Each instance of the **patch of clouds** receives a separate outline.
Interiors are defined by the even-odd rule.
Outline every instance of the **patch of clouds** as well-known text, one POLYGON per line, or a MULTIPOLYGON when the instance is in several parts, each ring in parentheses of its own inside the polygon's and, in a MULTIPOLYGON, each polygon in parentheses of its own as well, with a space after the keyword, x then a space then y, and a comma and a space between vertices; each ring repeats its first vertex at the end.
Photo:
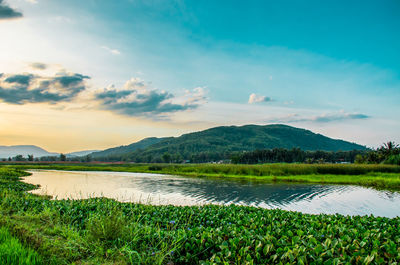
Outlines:
POLYGON ((271 98, 266 96, 258 95, 254 93, 253 93, 251 94, 250 94, 248 102, 250 104, 266 102, 271 102, 272 100, 271 98))
POLYGON ((115 55, 120 55, 121 53, 119 50, 110 48, 106 46, 101 46, 101 48, 106 50, 112 54, 115 55))
POLYGON ((205 87, 197 87, 191 90, 185 90, 185 94, 184 99, 185 104, 200 104, 204 103, 207 99, 206 96, 207 92, 205 89, 205 87))
POLYGON ((364 114, 356 113, 340 113, 338 114, 324 114, 313 118, 313 121, 318 122, 328 122, 344 120, 348 120, 367 119, 371 117, 369 116, 364 114))
POLYGON ((371 118, 371 117, 365 114, 359 113, 349 113, 342 111, 341 111, 337 113, 323 114, 314 116, 306 117, 302 116, 298 114, 289 114, 283 117, 276 119, 270 121, 273 122, 289 122, 287 123, 296 122, 308 122, 323 123, 327 123, 336 121, 355 120, 362 120, 371 118))
POLYGON ((48 65, 43 63, 37 62, 33 63, 32 64, 31 62, 30 67, 37 70, 44 70, 48 68, 48 65))
POLYGON ((118 89, 113 86, 111 86, 95 94, 95 99, 101 103, 101 108, 115 112, 123 115, 132 116, 151 117, 155 119, 160 118, 166 115, 176 112, 184 111, 197 108, 205 99, 205 89, 200 87, 192 90, 191 91, 187 90, 182 98, 177 98, 172 94, 163 90, 159 90, 151 87, 150 84, 145 82, 139 78, 132 78, 126 82, 123 87, 118 89))
POLYGON ((37 103, 44 102, 53 103, 70 101, 82 91, 86 89, 87 86, 85 81, 90 78, 87 76, 75 73, 60 72, 52 76, 41 76, 28 73, 18 74, 3 74, 0 78, 0 100, 7 103, 20 105, 30 103, 37 103))
POLYGON ((9 5, 4 2, 4 0, 0 0, 0 20, 11 19, 19 18, 23 16, 22 13, 9 6, 9 5))
POLYGON ((39 2, 36 0, 24 0, 27 2, 32 4, 36 4, 39 2))
POLYGON ((14 75, 11 75, 5 78, 4 81, 4 82, 9 83, 16 83, 22 85, 29 85, 30 82, 33 76, 32 74, 18 74, 14 75))

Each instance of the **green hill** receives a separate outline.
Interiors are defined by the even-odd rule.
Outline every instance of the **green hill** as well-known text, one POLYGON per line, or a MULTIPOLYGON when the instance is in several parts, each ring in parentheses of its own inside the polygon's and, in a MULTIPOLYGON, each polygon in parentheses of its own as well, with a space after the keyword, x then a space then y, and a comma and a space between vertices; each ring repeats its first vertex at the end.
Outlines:
POLYGON ((93 158, 106 157, 119 157, 121 156, 139 149, 143 149, 147 147, 157 143, 167 138, 163 138, 149 137, 151 138, 146 138, 140 141, 131 144, 126 146, 121 146, 107 149, 102 151, 94 152, 90 154, 93 158))
POLYGON ((267 125, 263 126, 255 125, 248 125, 244 126, 225 126, 217 127, 197 132, 185 134, 179 137, 159 138, 148 138, 128 146, 124 146, 106 150, 102 152, 94 153, 94 157, 99 157, 103 156, 103 160, 113 160, 111 161, 123 160, 139 162, 161 162, 166 159, 170 159, 174 161, 186 160, 197 161, 215 161, 221 159, 226 159, 235 153, 260 149, 285 148, 287 149, 298 148, 311 151, 317 150, 332 151, 366 150, 367 147, 341 140, 332 139, 322 135, 314 133, 308 130, 293 127, 285 125, 267 125), (150 144, 149 139, 153 139, 154 143, 150 144))

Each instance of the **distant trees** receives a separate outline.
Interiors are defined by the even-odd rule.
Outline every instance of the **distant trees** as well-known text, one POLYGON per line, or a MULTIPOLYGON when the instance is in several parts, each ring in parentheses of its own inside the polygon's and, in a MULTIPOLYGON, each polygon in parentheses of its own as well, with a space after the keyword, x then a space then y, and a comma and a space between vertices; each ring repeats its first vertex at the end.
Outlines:
POLYGON ((353 163, 357 155, 365 154, 365 151, 356 150, 350 151, 339 151, 335 152, 321 151, 304 151, 298 148, 289 149, 277 148, 272 149, 268 149, 245 152, 231 156, 232 163, 250 164, 265 163, 275 163, 279 162, 290 163, 323 163, 327 162, 334 163, 353 163))
POLYGON ((90 155, 86 155, 84 158, 83 162, 91 162, 92 161, 92 157, 90 155))
POLYGON ((58 157, 56 156, 42 156, 41 158, 40 156, 40 161, 52 162, 57 161, 58 157))
POLYGON ((168 163, 172 162, 171 161, 171 155, 168 153, 164 153, 162 157, 163 161, 163 162, 168 163))
POLYGON ((339 151, 335 152, 325 151, 305 151, 298 148, 289 149, 281 148, 276 148, 272 149, 263 149, 252 151, 202 151, 187 151, 180 149, 173 149, 161 150, 157 153, 152 151, 150 153, 146 150, 138 150, 132 153, 102 157, 95 157, 99 161, 130 161, 138 163, 181 163, 185 162, 194 163, 222 162, 226 163, 228 162, 246 164, 269 163, 276 163, 280 162, 289 163, 322 163, 326 162, 337 163, 354 163, 357 154, 364 155, 367 151, 356 150, 350 151, 339 151))
POLYGON ((60 155, 60 161, 66 161, 66 155, 62 153, 60 155))
POLYGON ((32 153, 31 155, 28 155, 28 161, 34 161, 34 157, 32 153))
POLYGON ((14 157, 13 160, 16 161, 25 161, 26 160, 22 155, 18 155, 14 157))
POLYGON ((400 146, 394 142, 392 141, 388 141, 390 142, 383 143, 380 147, 375 150, 373 150, 363 155, 358 155, 356 158, 355 162, 358 163, 379 164, 377 163, 394 164, 400 165, 400 146))

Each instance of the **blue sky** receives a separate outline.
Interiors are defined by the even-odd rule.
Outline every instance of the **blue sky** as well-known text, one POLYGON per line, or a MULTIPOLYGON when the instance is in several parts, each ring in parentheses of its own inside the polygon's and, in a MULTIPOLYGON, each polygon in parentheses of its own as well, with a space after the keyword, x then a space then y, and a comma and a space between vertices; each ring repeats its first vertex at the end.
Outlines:
POLYGON ((399 103, 400 95, 400 3, 396 1, 141 1, 97 1, 3 0, 0 4, 0 33, 5 37, 1 44, 0 70, 0 111, 7 113, 0 122, 4 129, 0 134, 6 144, 37 144, 55 151, 68 151, 85 148, 95 149, 130 143, 147 136, 161 136, 176 135, 220 125, 229 125, 282 123, 304 128, 335 138, 339 138, 374 147, 389 139, 400 143, 399 103), (33 76, 27 86, 6 81, 18 74, 33 76), (70 138, 69 145, 61 144, 57 135, 70 138), (29 112, 38 114, 41 119, 29 118, 29 112), (15 128, 32 133, 12 133, 15 128), (15 14, 3 12, 1 8, 14 10, 15 14), (74 79, 76 83, 61 83, 61 81, 74 79), (44 64, 41 70, 35 63, 44 64), (44 125, 48 134, 40 130, 44 125), (18 88, 19 93, 9 93, 18 88), (20 122, 30 120, 29 125, 20 122))

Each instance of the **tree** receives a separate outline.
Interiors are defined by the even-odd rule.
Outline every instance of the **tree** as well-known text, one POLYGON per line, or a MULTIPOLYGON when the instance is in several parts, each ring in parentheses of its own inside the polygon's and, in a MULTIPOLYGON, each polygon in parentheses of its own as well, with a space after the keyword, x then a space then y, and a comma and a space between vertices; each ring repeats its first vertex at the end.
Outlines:
POLYGON ((168 153, 164 153, 162 157, 163 161, 166 163, 170 163, 171 159, 171 155, 168 153))
POLYGON ((60 161, 66 161, 66 155, 62 153, 60 155, 60 161))
POLYGON ((395 144, 396 143, 392 141, 388 141, 388 142, 383 144, 383 145, 377 150, 382 152, 386 155, 390 155, 394 153, 400 148, 399 145, 395 144))
POLYGON ((22 155, 18 155, 14 157, 14 160, 17 161, 24 161, 25 160, 22 155))
POLYGON ((89 155, 88 154, 85 158, 85 162, 91 162, 92 160, 91 156, 89 155))
POLYGON ((31 155, 28 155, 28 161, 34 161, 34 157, 32 153, 31 155))

